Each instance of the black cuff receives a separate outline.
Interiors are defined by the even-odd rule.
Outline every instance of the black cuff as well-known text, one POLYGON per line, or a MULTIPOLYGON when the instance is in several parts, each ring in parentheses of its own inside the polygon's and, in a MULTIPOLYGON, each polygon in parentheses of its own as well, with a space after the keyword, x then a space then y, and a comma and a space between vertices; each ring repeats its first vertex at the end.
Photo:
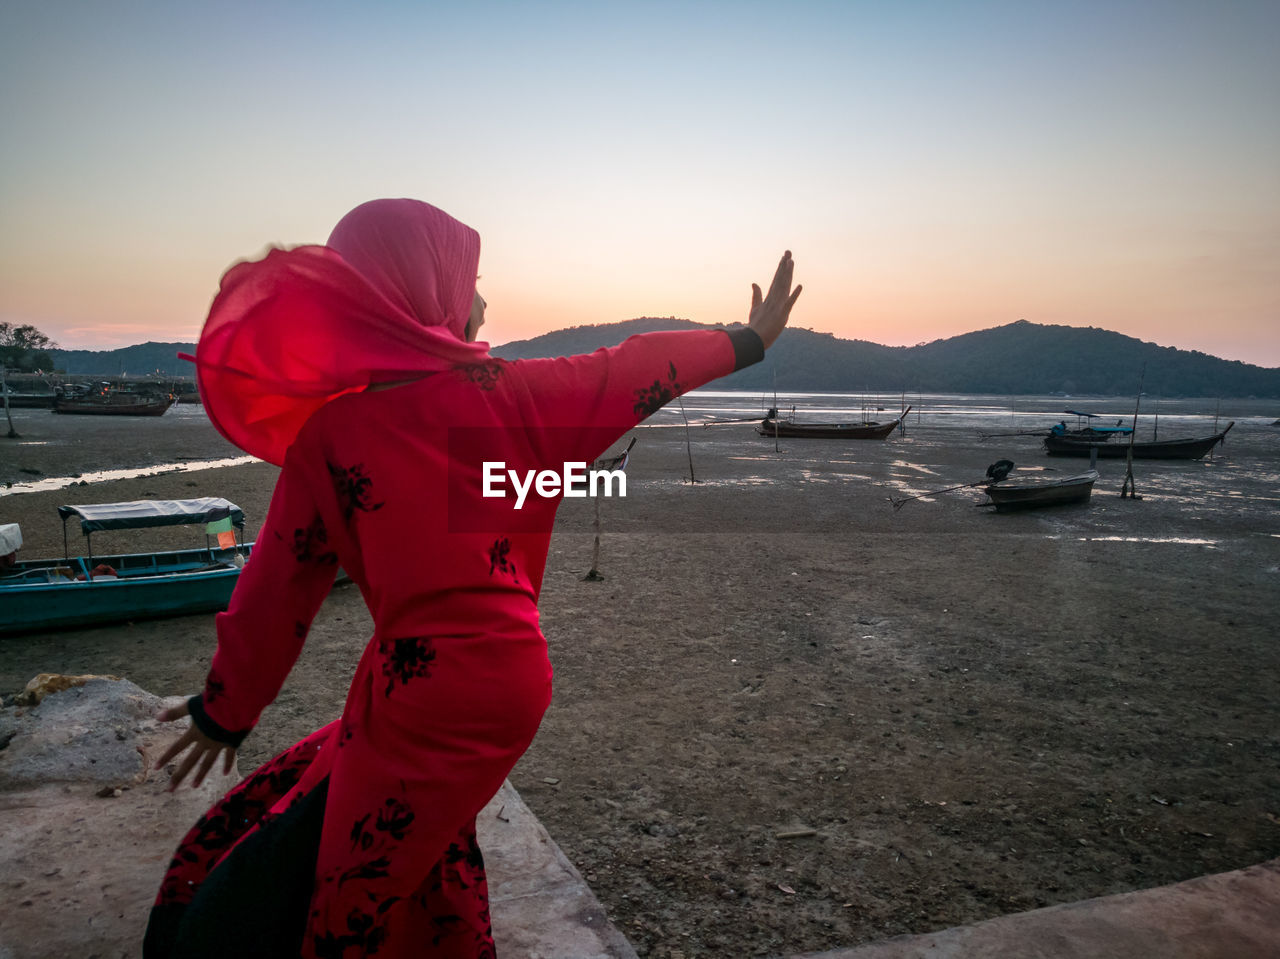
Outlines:
POLYGON ((733 345, 735 359, 734 372, 759 362, 764 358, 765 348, 761 337, 753 330, 748 327, 745 326, 726 331, 733 345))
POLYGON ((189 698, 187 702, 191 721, 201 733, 210 738, 237 749, 251 730, 233 732, 226 730, 210 717, 205 709, 201 693, 189 698))

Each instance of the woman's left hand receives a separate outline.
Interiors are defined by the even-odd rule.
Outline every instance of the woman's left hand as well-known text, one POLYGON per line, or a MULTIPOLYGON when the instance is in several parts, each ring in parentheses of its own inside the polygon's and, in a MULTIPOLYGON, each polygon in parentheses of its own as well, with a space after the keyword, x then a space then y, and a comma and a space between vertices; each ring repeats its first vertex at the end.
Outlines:
MULTIPOLYGON (((183 782, 192 769, 196 768, 196 775, 192 783, 192 788, 199 787, 217 759, 220 752, 224 751, 223 774, 229 776, 236 758, 236 748, 208 737, 199 730, 193 722, 183 735, 166 750, 156 762, 155 768, 161 768, 190 749, 172 776, 168 789, 171 793, 183 782)), ((170 722, 189 715, 189 708, 185 700, 181 704, 161 711, 156 718, 163 722, 170 722)))
POLYGON ((791 288, 794 266, 791 251, 786 251, 780 261, 767 296, 763 295, 759 285, 752 283, 752 297, 748 326, 759 335, 766 350, 770 347, 786 326, 791 310, 802 290, 801 286, 791 288))

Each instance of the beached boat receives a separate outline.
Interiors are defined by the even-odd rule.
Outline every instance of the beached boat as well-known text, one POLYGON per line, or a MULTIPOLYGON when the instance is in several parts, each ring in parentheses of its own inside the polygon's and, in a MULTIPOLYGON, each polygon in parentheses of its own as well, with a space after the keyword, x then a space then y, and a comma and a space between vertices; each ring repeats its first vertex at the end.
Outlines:
POLYGON ((1066 413, 1077 417, 1077 424, 1075 428, 1069 428, 1064 420, 1051 427, 1007 432, 992 432, 980 430, 979 437, 984 440, 993 438, 1019 436, 1036 436, 1043 437, 1051 435, 1090 439, 1100 442, 1119 436, 1126 436, 1132 432, 1132 427, 1124 426, 1122 420, 1112 427, 1093 424, 1094 419, 1101 419, 1101 415, 1067 409, 1066 413))
POLYGON ((244 512, 225 499, 209 497, 189 500, 160 500, 58 507, 66 544, 68 519, 78 518, 86 543, 85 555, 72 557, 66 545, 63 559, 18 560, 0 568, 0 634, 56 629, 225 609, 243 564, 251 554, 252 544, 243 542, 244 512), (230 527, 232 543, 218 544, 206 528, 206 547, 172 551, 93 556, 90 535, 96 531, 214 523, 230 527))
POLYGON ((105 384, 100 388, 86 391, 61 393, 54 399, 53 410, 61 414, 96 415, 157 416, 164 414, 176 400, 171 393, 124 390, 105 384))
POLYGON ((1232 421, 1221 431, 1207 437, 1141 442, 1143 441, 1112 443, 1102 440, 1055 435, 1051 434, 1044 439, 1044 445, 1048 455, 1088 457, 1095 454, 1101 458, 1125 458, 1132 446, 1134 459, 1160 459, 1193 460, 1200 459, 1222 441, 1234 425, 1232 421))
POLYGON ((1098 470, 1090 470, 1083 473, 1067 477, 1050 477, 1046 476, 1007 478, 986 486, 985 490, 997 512, 1046 507, 1074 503, 1086 502, 1090 499, 1093 487, 1099 476, 1098 470))
POLYGON ((899 426, 912 408, 908 407, 897 418, 886 422, 869 421, 858 423, 799 423, 790 418, 782 419, 774 409, 756 426, 756 430, 761 436, 785 438, 822 438, 884 440, 899 426))

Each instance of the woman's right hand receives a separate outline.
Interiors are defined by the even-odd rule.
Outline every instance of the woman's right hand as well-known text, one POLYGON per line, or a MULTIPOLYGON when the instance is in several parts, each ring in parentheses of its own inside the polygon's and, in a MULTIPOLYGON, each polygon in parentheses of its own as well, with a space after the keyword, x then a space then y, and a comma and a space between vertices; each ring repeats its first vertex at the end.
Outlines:
POLYGON ((767 296, 763 296, 759 285, 752 283, 753 294, 748 326, 760 336, 766 350, 770 347, 780 334, 787 323, 791 309, 802 290, 801 285, 791 289, 794 264, 790 251, 786 251, 779 264, 767 296))
MULTIPOLYGON (((195 767, 196 773, 191 787, 198 788, 216 761, 220 752, 225 751, 222 775, 229 775, 236 759, 236 748, 204 735, 193 722, 180 738, 172 743, 156 762, 155 768, 161 768, 184 752, 190 750, 171 777, 168 791, 173 792, 195 767)), ((155 718, 163 722, 171 722, 191 714, 185 701, 179 705, 162 710, 155 718)))

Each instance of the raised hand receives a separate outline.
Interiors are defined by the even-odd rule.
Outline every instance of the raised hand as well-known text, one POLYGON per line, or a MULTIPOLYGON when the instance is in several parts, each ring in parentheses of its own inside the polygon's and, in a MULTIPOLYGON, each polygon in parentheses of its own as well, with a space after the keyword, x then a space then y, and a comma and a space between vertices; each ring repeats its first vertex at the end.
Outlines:
POLYGON ((791 310, 802 290, 801 285, 791 289, 794 264, 790 251, 786 251, 779 264, 767 296, 763 296, 758 284, 752 283, 752 300, 748 324, 761 338, 766 349, 770 347, 785 327, 791 310))

